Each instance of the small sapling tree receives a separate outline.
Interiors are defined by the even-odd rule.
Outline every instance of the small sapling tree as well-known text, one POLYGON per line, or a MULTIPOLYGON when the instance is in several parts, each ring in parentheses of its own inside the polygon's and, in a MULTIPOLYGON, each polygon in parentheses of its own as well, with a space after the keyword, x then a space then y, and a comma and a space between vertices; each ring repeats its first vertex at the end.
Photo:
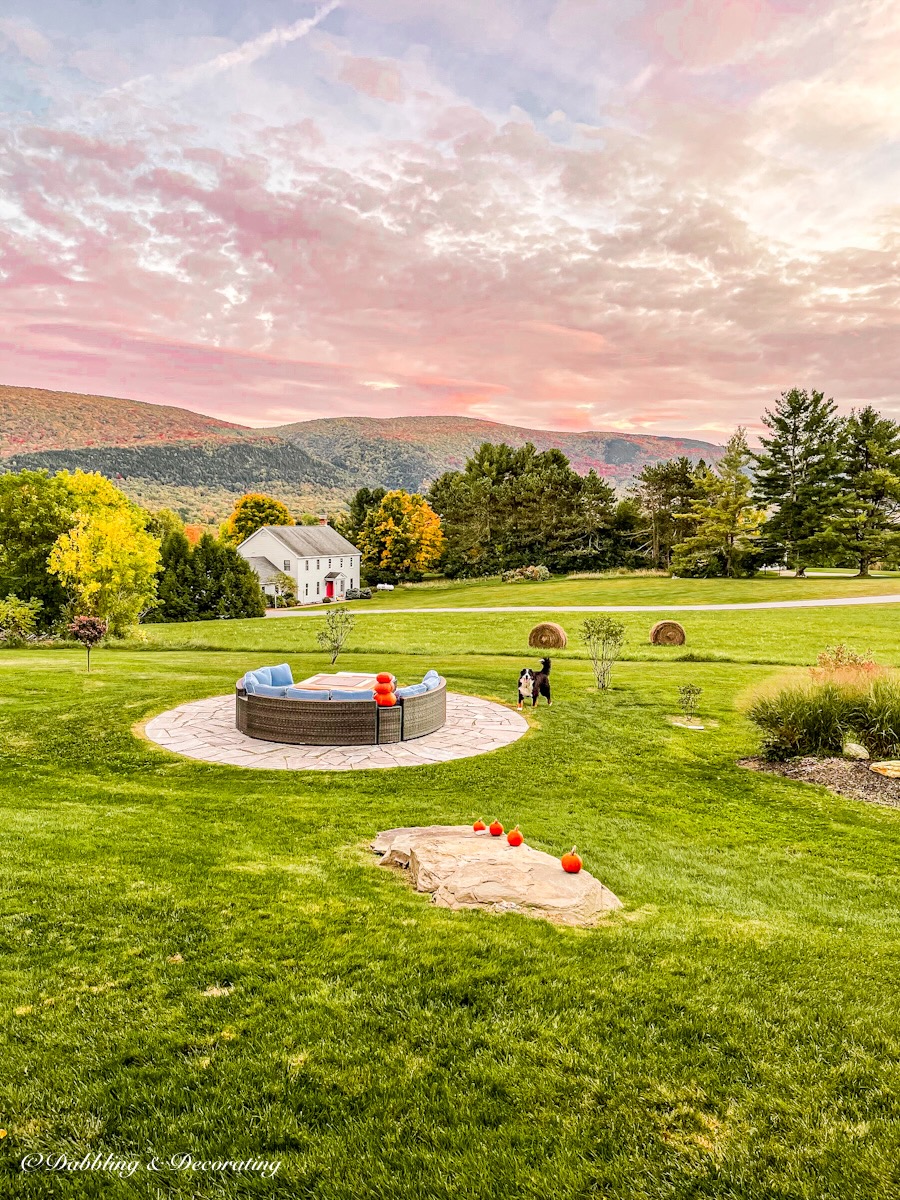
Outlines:
POLYGON ((334 665, 354 625, 354 619, 351 613, 342 609, 330 609, 326 614, 325 627, 317 633, 317 641, 322 648, 330 654, 330 663, 334 665))
POLYGON ((581 636, 587 648, 598 690, 605 690, 609 688, 612 665, 618 658, 625 640, 625 625, 608 616, 587 618, 580 627, 581 636))
POLYGON ((92 648, 102 640, 107 632, 107 622, 94 616, 76 616, 68 628, 71 635, 85 647, 87 654, 87 671, 90 672, 90 658, 92 648))
POLYGON ((694 721, 699 698, 702 693, 702 688, 694 684, 686 684, 679 687, 679 703, 685 718, 690 722, 694 721))

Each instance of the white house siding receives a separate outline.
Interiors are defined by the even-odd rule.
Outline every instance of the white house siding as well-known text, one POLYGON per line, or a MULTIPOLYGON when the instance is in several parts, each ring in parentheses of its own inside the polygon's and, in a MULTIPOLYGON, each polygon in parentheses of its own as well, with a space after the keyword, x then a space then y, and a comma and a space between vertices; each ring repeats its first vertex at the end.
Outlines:
MULTIPOLYGON (((327 596, 328 576, 333 576, 333 599, 341 599, 346 591, 360 586, 361 552, 327 526, 305 526, 284 527, 285 538, 275 531, 280 527, 263 527, 245 540, 237 549, 245 559, 266 558, 276 569, 290 576, 296 583, 298 602, 302 604, 320 604, 327 596), (315 553, 302 553, 314 547, 315 553), (310 542, 310 546, 303 547, 303 542, 310 542)), ((274 595, 274 587, 261 581, 266 594, 274 595)))

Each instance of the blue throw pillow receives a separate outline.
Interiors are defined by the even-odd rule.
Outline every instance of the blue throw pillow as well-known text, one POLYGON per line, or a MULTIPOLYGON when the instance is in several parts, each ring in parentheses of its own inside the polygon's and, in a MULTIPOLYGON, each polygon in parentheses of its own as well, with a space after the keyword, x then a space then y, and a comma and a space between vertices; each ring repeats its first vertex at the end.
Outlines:
POLYGON ((331 691, 331 699, 334 701, 374 701, 374 690, 344 690, 336 689, 331 691))
POLYGON ((248 677, 252 677, 257 684, 271 686, 272 684, 271 669, 267 667, 262 667, 248 673, 248 677))
POLYGON ((255 678, 251 672, 248 672, 238 683, 238 687, 243 687, 247 694, 254 694, 256 686, 257 686, 255 678))
POLYGON ((274 686, 289 686, 293 685, 293 680, 291 668, 287 663, 268 668, 271 676, 271 684, 274 686))
POLYGON ((269 698, 284 699, 287 688, 283 687, 278 687, 262 684, 255 684, 253 695, 269 698))
POLYGON ((430 677, 439 678, 439 673, 433 669, 429 669, 426 673, 424 677, 426 679, 430 677))
POLYGON ((397 689, 396 694, 400 699, 404 699, 426 694, 429 690, 425 682, 421 683, 410 685, 397 689))
POLYGON ((285 691, 285 695, 286 699, 299 700, 326 701, 330 698, 330 694, 328 690, 306 689, 294 686, 290 686, 285 691))
POLYGON ((440 687, 441 682, 440 677, 433 675, 427 675, 423 681, 423 685, 428 692, 436 690, 440 687))

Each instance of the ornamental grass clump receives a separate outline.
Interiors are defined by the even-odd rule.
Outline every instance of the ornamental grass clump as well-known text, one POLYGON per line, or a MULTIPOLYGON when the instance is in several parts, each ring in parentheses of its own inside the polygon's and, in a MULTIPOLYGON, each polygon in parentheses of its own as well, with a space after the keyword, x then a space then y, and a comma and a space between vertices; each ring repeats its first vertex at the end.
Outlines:
POLYGON ((853 716, 852 722, 859 741, 874 759, 892 759, 900 755, 900 679, 892 675, 883 675, 873 679, 871 685, 858 700, 858 707, 853 716))
POLYGON ((810 679, 784 685, 771 692, 758 693, 747 714, 763 733, 763 753, 770 759, 781 760, 798 756, 830 757, 840 755, 847 741, 859 742, 874 759, 886 759, 900 756, 900 677, 876 667, 872 669, 842 664, 832 671, 815 671, 810 679))
POLYGON ((768 759, 781 760, 803 755, 820 756, 840 755, 848 735, 854 699, 848 688, 839 684, 803 681, 782 687, 773 693, 757 696, 747 715, 763 732, 763 752, 768 759))

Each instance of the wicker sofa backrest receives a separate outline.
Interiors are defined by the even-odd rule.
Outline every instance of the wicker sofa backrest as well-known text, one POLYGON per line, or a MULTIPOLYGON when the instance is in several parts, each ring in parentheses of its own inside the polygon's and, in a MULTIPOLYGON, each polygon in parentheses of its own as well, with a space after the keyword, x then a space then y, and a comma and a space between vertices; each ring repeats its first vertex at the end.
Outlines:
POLYGON ((434 732, 446 722, 446 681, 442 676, 439 685, 436 689, 417 696, 401 698, 400 702, 403 712, 403 726, 402 739, 406 741, 434 732))

